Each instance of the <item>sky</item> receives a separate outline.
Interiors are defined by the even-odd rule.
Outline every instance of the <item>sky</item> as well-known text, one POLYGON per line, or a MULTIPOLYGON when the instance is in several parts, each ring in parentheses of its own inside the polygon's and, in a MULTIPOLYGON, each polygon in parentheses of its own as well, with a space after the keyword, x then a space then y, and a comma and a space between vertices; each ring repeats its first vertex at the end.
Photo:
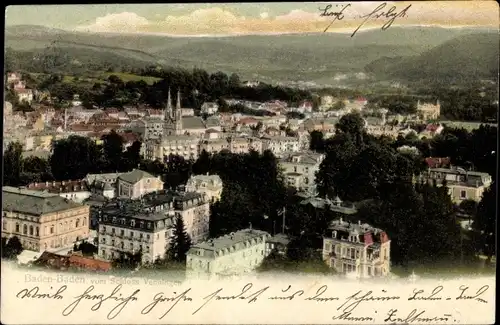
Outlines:
MULTIPOLYGON (((15 5, 6 8, 6 25, 37 25, 68 30, 95 32, 168 34, 169 35, 227 35, 301 33, 323 32, 335 17, 320 17, 326 6, 331 6, 329 12, 337 12, 349 2, 262 3, 172 4, 118 4, 96 5, 15 5)), ((386 12, 395 5, 394 13, 400 12, 407 7, 406 16, 397 18, 392 25, 429 25, 447 27, 490 27, 499 29, 499 4, 495 1, 422 1, 420 2, 388 2, 382 11, 386 12)), ((333 23, 327 32, 344 32, 354 29, 363 22, 362 16, 369 14, 383 2, 355 2, 343 10, 344 18, 333 23)), ((372 18, 366 22, 363 28, 372 28, 381 27, 389 19, 381 17, 377 19, 372 18)))

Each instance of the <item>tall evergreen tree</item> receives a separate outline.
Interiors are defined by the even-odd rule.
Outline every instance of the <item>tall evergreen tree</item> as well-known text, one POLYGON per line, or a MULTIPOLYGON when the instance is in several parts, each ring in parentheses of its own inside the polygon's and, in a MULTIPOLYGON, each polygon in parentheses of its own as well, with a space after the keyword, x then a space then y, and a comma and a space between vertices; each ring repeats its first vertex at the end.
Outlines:
POLYGON ((18 142, 14 142, 9 144, 4 154, 4 185, 13 186, 19 186, 20 184, 22 169, 23 169, 22 164, 23 161, 22 156, 22 144, 18 142))
POLYGON ((497 200, 496 193, 497 191, 496 186, 496 182, 493 182, 487 190, 483 194, 483 196, 477 208, 477 213, 472 226, 477 234, 476 245, 478 250, 488 257, 488 261, 490 261, 492 256, 495 256, 496 247, 495 243, 496 235, 496 210, 497 200))
POLYGON ((172 238, 171 238, 169 247, 167 251, 168 257, 171 260, 182 263, 186 261, 186 255, 191 246, 191 240, 185 229, 184 222, 181 216, 177 215, 175 219, 174 232, 172 238))

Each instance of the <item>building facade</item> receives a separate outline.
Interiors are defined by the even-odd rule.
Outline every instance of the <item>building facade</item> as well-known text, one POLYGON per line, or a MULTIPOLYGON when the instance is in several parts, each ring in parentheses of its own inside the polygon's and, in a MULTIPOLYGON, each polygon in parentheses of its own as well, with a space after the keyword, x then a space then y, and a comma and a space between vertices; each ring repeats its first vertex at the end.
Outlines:
POLYGON ((186 231, 194 244, 207 239, 209 232, 209 203, 205 196, 198 193, 188 192, 179 193, 167 191, 161 191, 145 194, 140 200, 122 199, 118 198, 104 204, 98 208, 99 230, 99 255, 106 259, 115 259, 123 252, 135 253, 141 250, 144 264, 163 257, 170 243, 170 239, 173 234, 172 229, 176 215, 180 216, 183 220, 186 231))
POLYGON ((434 182, 435 180, 437 186, 442 186, 444 181, 445 182, 453 202, 459 204, 463 201, 468 200, 472 200, 477 202, 481 201, 483 193, 492 184, 492 178, 489 174, 480 172, 468 171, 459 167, 452 167, 450 168, 430 168, 421 175, 416 178, 416 182, 434 182))
POLYGON ((98 255, 107 260, 112 260, 120 257, 122 253, 132 253, 142 252, 142 263, 151 263, 160 258, 163 258, 168 247, 169 241, 172 234, 173 219, 173 215, 161 213, 146 213, 117 206, 115 211, 108 208, 99 218, 99 230, 98 255))
POLYGON ((261 138, 262 142, 262 151, 269 150, 276 156, 279 157, 288 152, 298 152, 300 149, 300 142, 298 137, 275 136, 276 137, 266 136, 261 138))
POLYGON ((220 277, 243 274, 255 270, 262 262, 266 255, 266 239, 270 237, 268 233, 263 231, 251 229, 245 229, 200 243, 192 246, 187 255, 186 266, 187 270, 192 276, 209 277, 215 276, 220 277))
POLYGON ((136 169, 135 169, 130 172, 121 174, 118 176, 116 185, 117 191, 117 195, 120 197, 127 197, 132 199, 136 199, 148 193, 158 191, 163 189, 163 183, 160 179, 160 177, 156 177, 146 172, 136 169))
POLYGON ((344 221, 341 218, 332 222, 328 235, 323 237, 323 259, 329 267, 333 268, 338 272, 344 274, 353 274, 361 278, 370 277, 387 276, 390 272, 390 240, 385 232, 366 224, 357 223, 357 224, 344 221))
POLYGON ((295 188, 299 191, 309 192, 313 192, 316 187, 315 178, 316 173, 319 169, 321 163, 324 159, 326 155, 308 151, 306 152, 299 152, 286 154, 279 160, 279 164, 283 171, 287 184, 295 188))
POLYGON ((24 249, 40 252, 50 249, 66 247, 89 236, 89 207, 63 198, 57 194, 4 186, 3 190, 2 207, 2 237, 8 237, 17 236, 20 240, 24 249))
POLYGON ((203 195, 207 196, 210 202, 215 202, 220 200, 223 188, 223 184, 221 178, 217 175, 192 175, 189 179, 186 185, 186 192, 197 192, 203 195))

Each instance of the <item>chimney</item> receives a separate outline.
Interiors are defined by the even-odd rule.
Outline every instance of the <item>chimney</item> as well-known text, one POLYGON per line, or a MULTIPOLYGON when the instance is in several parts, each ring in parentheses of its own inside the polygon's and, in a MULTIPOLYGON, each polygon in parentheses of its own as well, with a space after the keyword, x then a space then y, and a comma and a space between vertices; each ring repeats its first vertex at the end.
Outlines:
POLYGON ((358 225, 362 226, 361 225, 361 220, 358 220, 358 225))
POLYGON ((344 223, 343 222, 343 219, 341 217, 340 219, 340 224, 344 223))
POLYGON ((52 184, 52 186, 55 186, 55 183, 57 182, 53 181, 52 184))
POLYGON ((64 186, 65 185, 65 181, 62 181, 61 184, 62 185, 64 186))

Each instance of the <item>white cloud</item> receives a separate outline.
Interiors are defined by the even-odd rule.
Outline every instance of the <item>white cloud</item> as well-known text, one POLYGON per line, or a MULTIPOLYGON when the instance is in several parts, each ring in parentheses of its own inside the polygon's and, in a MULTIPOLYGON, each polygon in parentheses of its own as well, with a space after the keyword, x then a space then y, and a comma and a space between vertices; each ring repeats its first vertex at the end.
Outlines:
MULTIPOLYGON (((77 27, 80 31, 103 32, 123 32, 154 33, 176 35, 223 35, 302 32, 322 32, 332 17, 321 17, 319 9, 331 4, 330 13, 340 10, 346 3, 332 2, 334 3, 318 3, 313 7, 306 9, 294 9, 287 13, 276 16, 265 7, 261 7, 259 17, 247 17, 236 13, 224 7, 216 7, 200 8, 182 15, 171 14, 165 17, 158 13, 153 12, 149 20, 132 12, 124 12, 112 14, 97 18, 93 24, 77 27)), ((399 11, 412 4, 405 17, 399 18, 398 23, 409 25, 424 25, 440 24, 449 26, 460 25, 491 25, 492 21, 498 22, 498 7, 487 9, 485 5, 458 1, 453 3, 447 2, 388 2, 384 9, 387 10, 394 5, 399 11), (473 13, 466 8, 474 8, 473 13)), ((329 30, 333 32, 338 31, 351 30, 360 24, 360 16, 366 15, 371 12, 382 3, 372 2, 351 3, 353 4, 344 10, 345 19, 336 22, 329 30)), ((380 27, 383 22, 383 18, 373 18, 363 28, 380 27)))
POLYGON ((94 23, 90 25, 77 27, 76 29, 81 31, 100 32, 130 32, 137 31, 138 28, 142 28, 147 26, 151 23, 147 19, 134 13, 130 12, 121 12, 123 13, 109 14, 102 17, 98 17, 94 23))
POLYGON ((187 15, 177 16, 169 16, 164 20, 168 24, 174 23, 183 24, 193 23, 200 24, 210 24, 208 25, 217 24, 225 24, 237 21, 245 17, 238 17, 229 11, 216 7, 212 8, 204 9, 198 9, 194 11, 187 15))
POLYGON ((319 12, 314 12, 316 13, 308 12, 303 10, 293 9, 295 10, 291 10, 288 14, 278 16, 274 19, 278 20, 299 21, 311 21, 320 20, 321 18, 319 12))

